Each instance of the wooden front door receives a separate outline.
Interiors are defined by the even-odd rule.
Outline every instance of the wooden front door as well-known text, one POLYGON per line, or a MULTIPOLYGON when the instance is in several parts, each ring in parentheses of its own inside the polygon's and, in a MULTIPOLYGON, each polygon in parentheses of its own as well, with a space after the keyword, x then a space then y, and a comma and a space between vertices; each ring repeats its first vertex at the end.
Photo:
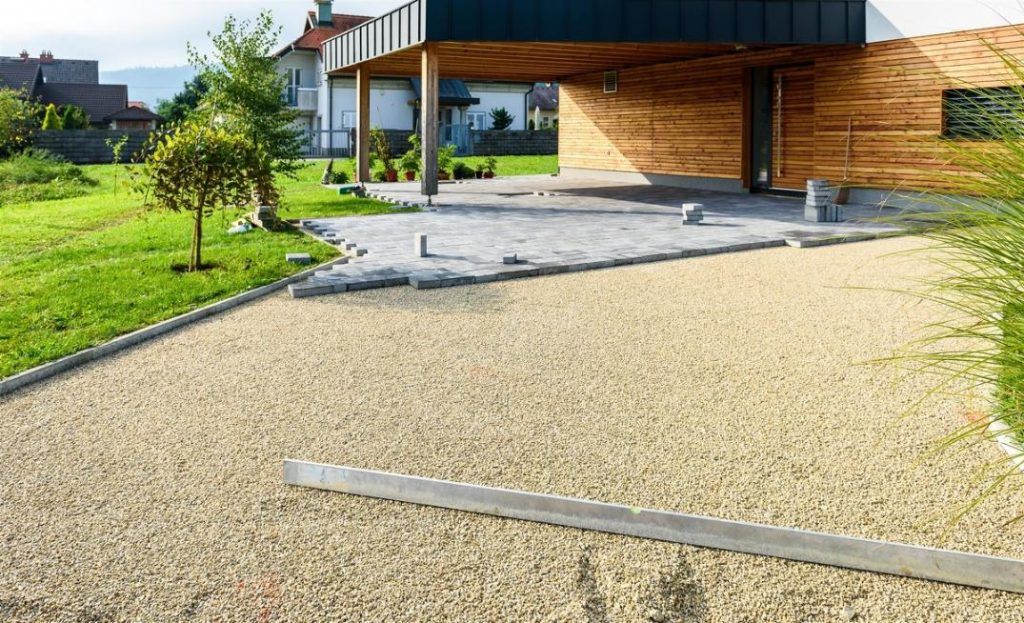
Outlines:
POLYGON ((771 154, 771 187, 782 190, 806 191, 807 180, 814 178, 814 120, 815 116, 814 67, 810 66, 775 68, 772 78, 773 98, 771 126, 772 143, 771 154))

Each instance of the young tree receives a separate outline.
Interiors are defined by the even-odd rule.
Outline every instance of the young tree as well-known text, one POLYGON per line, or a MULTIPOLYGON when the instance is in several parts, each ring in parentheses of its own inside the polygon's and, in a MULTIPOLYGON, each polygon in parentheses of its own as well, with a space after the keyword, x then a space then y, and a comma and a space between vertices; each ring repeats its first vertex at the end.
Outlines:
POLYGON ((0 88, 0 157, 5 157, 18 152, 28 144, 32 131, 38 127, 39 107, 23 97, 23 92, 11 89, 0 88))
POLYGON ((200 120, 189 120, 172 128, 170 132, 151 139, 155 144, 144 166, 138 189, 147 197, 147 205, 177 212, 189 212, 194 220, 188 270, 194 272, 202 269, 202 251, 203 219, 213 214, 215 210, 244 206, 251 196, 250 168, 254 159, 253 148, 245 137, 224 127, 214 127, 200 120))
POLYGON ((55 105, 51 103, 45 109, 45 115, 42 124, 42 130, 62 130, 63 128, 61 118, 55 105))
POLYGON ((178 123, 185 120, 192 112, 199 108, 202 99, 208 91, 208 87, 201 74, 195 76, 191 81, 184 83, 183 90, 178 93, 170 100, 160 100, 157 105, 157 113, 169 124, 178 123))
POLYGON ((503 107, 501 108, 496 108, 491 110, 489 114, 492 120, 492 128, 495 130, 507 130, 514 123, 514 116, 509 113, 508 110, 503 107))
POLYGON ((189 61, 198 68, 209 89, 203 100, 202 108, 207 114, 232 127, 256 147, 260 160, 254 163, 253 180, 257 202, 267 205, 276 205, 279 195, 274 174, 292 175, 298 170, 301 154, 301 131, 296 127, 297 112, 287 106, 283 96, 287 78, 278 71, 276 61, 271 55, 281 34, 280 28, 275 28, 271 12, 263 11, 255 21, 239 21, 229 15, 220 34, 210 35, 215 49, 212 58, 201 54, 189 45, 189 61))
POLYGON ((61 129, 67 130, 88 129, 90 121, 88 116, 84 109, 78 106, 68 104, 62 107, 61 112, 61 129))

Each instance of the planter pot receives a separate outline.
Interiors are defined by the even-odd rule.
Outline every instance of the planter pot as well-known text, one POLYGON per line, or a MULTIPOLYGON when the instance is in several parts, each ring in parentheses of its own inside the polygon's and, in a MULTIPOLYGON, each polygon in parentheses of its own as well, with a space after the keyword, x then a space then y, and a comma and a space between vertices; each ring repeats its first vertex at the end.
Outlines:
POLYGON ((439 171, 438 174, 438 180, 445 181, 449 180, 450 178, 448 172, 443 171, 439 171))
POLYGON ((475 175, 476 179, 483 179, 483 172, 475 172, 475 175))
POLYGON ((414 171, 406 171, 405 174, 405 179, 408 181, 415 181, 415 175, 416 175, 414 171))
POLYGON ((495 176, 494 172, 484 172, 483 177, 486 179, 493 179, 495 176))
POLYGON ((386 182, 398 182, 398 172, 389 170, 385 172, 386 182))

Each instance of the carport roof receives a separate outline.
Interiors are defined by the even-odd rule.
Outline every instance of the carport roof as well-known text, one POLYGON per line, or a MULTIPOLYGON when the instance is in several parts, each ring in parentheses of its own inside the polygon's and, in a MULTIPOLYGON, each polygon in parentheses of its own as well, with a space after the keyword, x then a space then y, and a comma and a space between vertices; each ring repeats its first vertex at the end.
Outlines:
POLYGON ((415 0, 324 42, 326 71, 336 74, 350 72, 357 65, 367 66, 374 75, 412 76, 420 74, 418 47, 424 43, 438 43, 442 76, 528 81, 548 81, 577 74, 728 53, 740 49, 794 45, 865 44, 865 0, 415 0))

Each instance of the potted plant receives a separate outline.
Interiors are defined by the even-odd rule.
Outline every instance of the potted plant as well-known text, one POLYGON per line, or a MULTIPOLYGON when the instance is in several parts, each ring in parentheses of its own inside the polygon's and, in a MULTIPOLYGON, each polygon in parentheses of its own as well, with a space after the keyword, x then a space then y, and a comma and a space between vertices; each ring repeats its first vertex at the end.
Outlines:
POLYGON ((370 138, 373 151, 383 168, 384 178, 387 182, 396 182, 398 178, 397 172, 394 166, 390 143, 384 131, 377 126, 370 131, 370 138))
POLYGON ((483 179, 484 171, 484 166, 482 165, 478 165, 475 170, 475 175, 476 179, 483 179))
POLYGON ((399 160, 399 168, 404 172, 406 181, 415 181, 416 172, 421 168, 420 147, 421 143, 418 134, 412 134, 409 138, 410 148, 399 160))
POLYGON ((455 180, 460 180, 471 179, 474 175, 474 170, 464 162, 460 161, 455 163, 452 169, 453 176, 455 180))
POLYGON ((438 168, 438 180, 449 180, 449 170, 451 169, 456 150, 455 145, 447 145, 438 150, 438 156, 437 160, 438 168))
POLYGON ((483 177, 486 179, 494 179, 497 165, 497 160, 493 157, 488 157, 484 162, 483 166, 484 172, 483 177))
POLYGON ((420 159, 418 154, 411 151, 404 153, 399 160, 399 168, 404 172, 404 176, 407 181, 415 181, 416 173, 420 167, 420 159))

